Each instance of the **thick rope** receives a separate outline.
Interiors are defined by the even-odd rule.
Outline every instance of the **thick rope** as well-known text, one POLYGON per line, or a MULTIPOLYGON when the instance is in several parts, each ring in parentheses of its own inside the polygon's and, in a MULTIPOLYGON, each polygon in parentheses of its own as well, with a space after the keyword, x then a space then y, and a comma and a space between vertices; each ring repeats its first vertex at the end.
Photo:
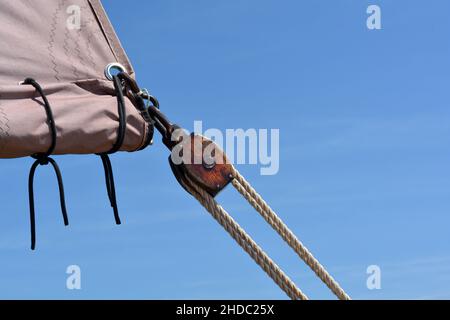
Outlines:
POLYGON ((232 183, 239 193, 244 196, 247 200, 286 242, 329 288, 340 300, 349 300, 351 299, 340 286, 305 246, 301 242, 278 216, 238 171, 233 166, 233 178, 232 183))
POLYGON ((52 109, 44 91, 38 82, 31 78, 27 78, 21 83, 25 85, 32 85, 42 98, 47 118, 47 123, 50 129, 51 143, 48 149, 45 153, 38 153, 31 155, 32 158, 36 159, 30 169, 28 185, 29 199, 30 217, 31 239, 31 249, 35 251, 36 241, 35 210, 34 197, 34 177, 36 169, 40 165, 44 166, 45 165, 51 164, 55 172, 57 179, 59 190, 60 202, 64 223, 67 227, 68 223, 69 225, 67 212, 66 208, 64 188, 62 177, 59 167, 55 161, 49 156, 55 151, 57 136, 57 131, 52 109))
POLYGON ((303 293, 301 291, 293 282, 273 261, 258 245, 240 226, 215 200, 212 196, 200 187, 192 180, 185 176, 186 180, 182 180, 184 186, 205 208, 213 217, 252 258, 292 300, 308 300, 307 296, 303 293))

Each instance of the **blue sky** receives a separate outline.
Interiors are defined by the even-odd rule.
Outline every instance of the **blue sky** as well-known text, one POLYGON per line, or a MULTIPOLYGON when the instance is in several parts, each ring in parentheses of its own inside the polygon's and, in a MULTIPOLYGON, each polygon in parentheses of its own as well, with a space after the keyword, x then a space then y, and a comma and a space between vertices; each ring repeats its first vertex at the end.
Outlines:
MULTIPOLYGON (((164 111, 176 122, 192 130, 193 120, 201 120, 208 128, 280 128, 280 172, 273 176, 260 176, 260 166, 239 166, 240 170, 343 286, 353 298, 364 299, 450 298, 450 196, 450 130, 449 123, 450 81, 449 2, 444 0, 427 1, 292 1, 130 1, 126 3, 104 0, 104 5, 133 64, 140 84, 150 89, 160 100, 164 111), (366 9, 369 4, 378 4, 382 11, 382 30, 369 31, 366 27, 366 9), (379 265, 382 271, 381 290, 367 290, 366 285, 366 267, 373 264, 379 265)), ((62 226, 53 171, 40 167, 36 177, 37 221, 38 242, 36 252, 29 251, 27 179, 31 159, 1 160, 0 171, 3 182, 0 186, 2 220, 0 230, 0 298, 120 298, 151 299, 202 298, 285 299, 285 295, 234 242, 195 200, 179 187, 168 166, 166 149, 157 137, 155 146, 138 153, 113 155, 112 159, 123 226, 115 226, 105 189, 100 159, 94 156, 56 156, 64 175, 71 226, 62 226), (82 271, 82 290, 66 290, 66 266, 78 264, 82 271)), ((326 288, 238 194, 230 188, 217 198, 311 298, 333 298, 326 288)))

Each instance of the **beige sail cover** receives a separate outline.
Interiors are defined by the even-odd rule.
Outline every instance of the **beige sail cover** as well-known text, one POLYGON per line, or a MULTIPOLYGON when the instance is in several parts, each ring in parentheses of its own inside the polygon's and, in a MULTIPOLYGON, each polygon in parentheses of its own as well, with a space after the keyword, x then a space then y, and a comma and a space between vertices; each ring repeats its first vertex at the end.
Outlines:
MULTIPOLYGON (((52 109, 57 131, 57 139, 54 154, 80 154, 108 152, 116 141, 119 122, 117 101, 113 84, 104 74, 104 67, 113 61, 122 64, 130 75, 134 75, 132 67, 107 17, 99 0, 0 0, 0 158, 12 158, 47 152, 51 142, 51 136, 44 106, 41 97, 32 86, 18 83, 28 77, 34 78, 42 87, 52 109)), ((126 132, 121 151, 132 151, 142 148, 148 141, 148 126, 130 101, 126 97, 126 132)))

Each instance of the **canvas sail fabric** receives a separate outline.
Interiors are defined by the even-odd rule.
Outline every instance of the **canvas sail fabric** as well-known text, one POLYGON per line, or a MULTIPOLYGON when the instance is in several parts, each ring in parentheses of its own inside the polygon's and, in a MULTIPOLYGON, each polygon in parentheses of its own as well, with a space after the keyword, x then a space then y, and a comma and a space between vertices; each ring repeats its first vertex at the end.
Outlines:
MULTIPOLYGON (((0 0, 0 158, 15 158, 46 152, 52 141, 46 114, 42 99, 33 86, 19 84, 26 78, 31 77, 40 84, 51 106, 56 127, 57 136, 54 154, 83 154, 108 152, 117 140, 119 123, 117 100, 113 83, 104 76, 104 67, 113 62, 117 62, 124 66, 127 73, 134 77, 133 69, 109 21, 100 2, 96 0, 24 0, 18 1, 0 0), (79 13, 79 28, 74 27, 74 16, 79 13)), ((141 116, 129 99, 125 96, 126 126, 124 141, 120 151, 136 151, 149 144, 149 126, 141 116)))

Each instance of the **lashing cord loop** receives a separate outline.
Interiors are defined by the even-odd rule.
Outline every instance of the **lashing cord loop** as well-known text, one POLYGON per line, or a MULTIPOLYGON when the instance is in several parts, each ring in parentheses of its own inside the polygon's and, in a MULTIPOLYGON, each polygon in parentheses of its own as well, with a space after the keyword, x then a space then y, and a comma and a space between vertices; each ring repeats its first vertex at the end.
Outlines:
MULTIPOLYGON (((119 151, 123 144, 126 132, 126 107, 124 97, 124 92, 129 89, 135 102, 135 105, 145 120, 151 124, 151 128, 149 132, 152 137, 153 133, 153 125, 157 125, 149 116, 146 107, 143 102, 143 98, 152 102, 153 106, 159 106, 159 103, 157 99, 147 93, 147 95, 142 93, 146 91, 141 91, 135 80, 123 70, 116 75, 110 75, 113 82, 117 98, 119 121, 119 126, 117 132, 117 139, 111 150, 101 154, 99 154, 102 160, 105 176, 105 181, 109 200, 114 212, 114 216, 116 224, 121 224, 118 208, 112 166, 110 159, 108 155, 119 151)), ((147 143, 145 143, 140 150, 146 147, 147 143)), ((152 141, 149 138, 149 143, 152 141)))
POLYGON ((116 195, 114 178, 111 161, 110 160, 109 155, 119 151, 123 144, 125 138, 126 128, 126 111, 124 97, 124 89, 122 85, 121 81, 117 75, 113 75, 112 78, 117 98, 118 109, 119 123, 117 133, 117 137, 116 141, 113 146, 110 150, 104 153, 98 154, 101 158, 105 176, 105 181, 107 192, 111 207, 112 206, 116 225, 120 225, 121 223, 118 208, 116 195))
MULTIPOLYGON (((204 148, 211 150, 209 143, 202 143, 207 139, 199 135, 182 136, 182 143, 187 138, 190 143, 182 144, 183 148, 188 147, 187 151, 195 154, 187 158, 189 160, 201 158, 201 163, 192 162, 175 164, 169 156, 169 160, 172 170, 179 183, 193 196, 194 196, 231 236, 291 299, 309 299, 258 245, 246 232, 218 203, 215 199, 216 194, 231 183, 236 189, 256 210, 328 287, 340 300, 349 300, 350 298, 341 287, 312 254, 300 241, 280 218, 226 158, 216 145, 214 148, 216 161, 212 167, 206 165, 204 148), (200 144, 200 148, 195 147, 196 140, 200 144)), ((180 128, 176 125, 171 123, 157 108, 150 107, 148 111, 150 115, 156 122, 161 124, 161 130, 157 127, 163 137, 163 142, 171 151, 178 142, 175 138, 169 140, 169 136, 174 128, 180 128)), ((185 150, 176 148, 176 153, 185 152, 185 150)))
POLYGON ((37 81, 31 78, 27 78, 21 83, 25 85, 32 85, 40 95, 43 101, 51 136, 51 143, 49 149, 44 153, 39 153, 32 155, 35 160, 30 169, 28 184, 30 217, 31 239, 31 249, 34 250, 36 246, 36 236, 35 213, 34 190, 34 177, 36 169, 40 165, 44 166, 45 165, 51 164, 55 172, 57 179, 59 191, 60 203, 64 224, 66 226, 69 224, 65 200, 64 186, 60 170, 55 160, 50 157, 56 146, 57 132, 52 110, 48 100, 42 88, 37 81))

